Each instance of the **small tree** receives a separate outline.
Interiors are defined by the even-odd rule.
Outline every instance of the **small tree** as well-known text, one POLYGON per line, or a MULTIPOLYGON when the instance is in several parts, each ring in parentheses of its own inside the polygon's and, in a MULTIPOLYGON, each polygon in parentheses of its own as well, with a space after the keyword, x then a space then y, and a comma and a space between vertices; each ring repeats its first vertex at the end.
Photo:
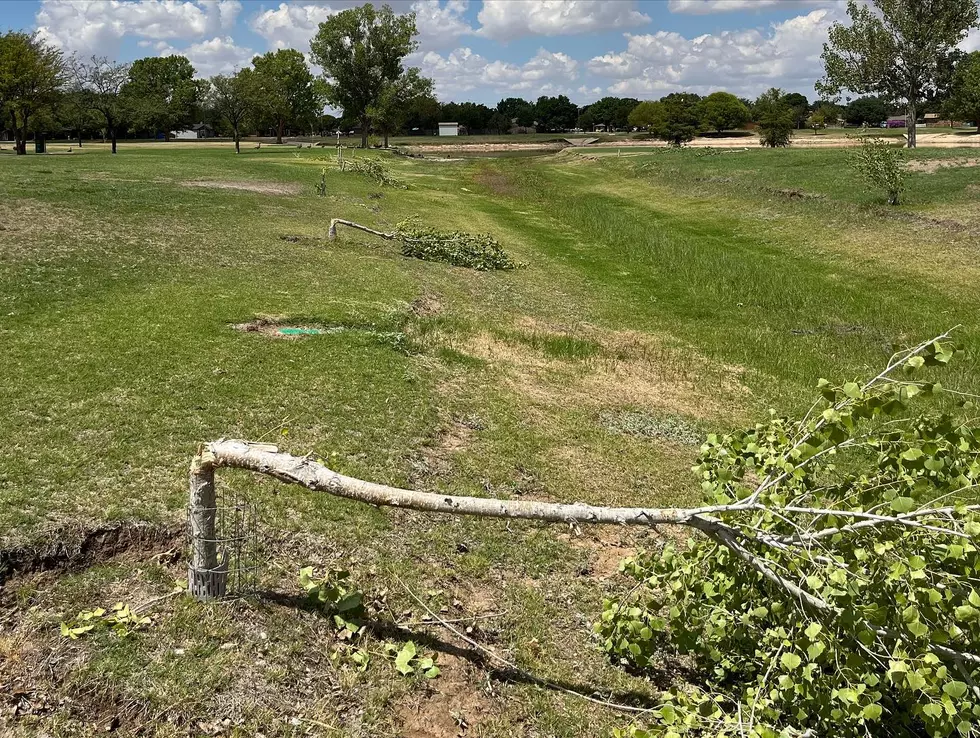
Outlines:
POLYGON ((788 93, 783 95, 782 102, 793 110, 794 126, 798 129, 802 129, 808 117, 810 110, 808 99, 803 95, 799 93, 788 93))
POLYGON ((698 113, 702 128, 719 132, 741 128, 750 120, 751 114, 749 109, 735 96, 729 93, 720 91, 712 93, 700 101, 698 105, 698 113))
POLYGON ((431 97, 433 88, 432 80, 421 76, 419 68, 410 68, 397 79, 385 85, 376 103, 367 108, 367 113, 376 131, 383 135, 384 148, 388 148, 390 134, 397 132, 402 126, 407 117, 412 104, 418 100, 431 97))
POLYGON ((858 171, 870 188, 886 191, 888 205, 898 205, 901 192, 905 189, 905 171, 902 165, 902 158, 899 150, 880 138, 862 138, 860 148, 855 151, 851 159, 852 166, 858 171))
POLYGON ((366 148, 370 119, 369 108, 378 106, 383 92, 403 74, 402 60, 417 48, 415 12, 396 16, 387 4, 378 11, 369 3, 337 13, 321 24, 311 43, 312 60, 324 69, 327 102, 345 111, 345 116, 357 118, 361 125, 361 148, 366 148))
POLYGON ((224 119, 232 128, 236 152, 240 154, 240 130, 256 106, 256 88, 255 73, 249 69, 242 69, 232 76, 217 75, 211 78, 209 88, 205 99, 208 106, 216 115, 224 119))
POLYGON ((978 8, 975 0, 871 0, 871 5, 849 0, 847 10, 852 25, 834 24, 822 54, 826 75, 817 85, 817 90, 836 97, 845 90, 863 94, 876 94, 893 103, 903 103, 906 109, 908 147, 915 147, 917 114, 922 101, 943 91, 951 58, 955 55, 957 46, 978 22, 978 8))
POLYGON ((107 57, 93 56, 89 62, 74 61, 72 68, 73 86, 89 109, 96 112, 104 124, 105 130, 111 141, 111 151, 114 155, 117 151, 117 133, 119 127, 125 119, 127 110, 121 95, 122 90, 129 77, 130 64, 111 62, 107 57))
POLYGON ((794 125, 794 111, 783 100, 782 92, 777 88, 772 88, 759 97, 755 104, 755 117, 759 129, 761 145, 772 148, 788 146, 791 142, 792 132, 794 125))
POLYGON ((976 51, 961 59, 957 64, 955 69, 950 98, 944 107, 945 114, 951 118, 956 117, 968 121, 972 121, 977 127, 977 133, 980 134, 980 51, 976 51))

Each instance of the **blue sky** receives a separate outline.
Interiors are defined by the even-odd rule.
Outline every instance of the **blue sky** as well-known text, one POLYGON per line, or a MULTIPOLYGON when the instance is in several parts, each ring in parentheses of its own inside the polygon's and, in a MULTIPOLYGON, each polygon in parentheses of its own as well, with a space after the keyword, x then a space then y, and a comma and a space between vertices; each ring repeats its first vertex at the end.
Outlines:
MULTIPOLYGON (((408 61, 434 79, 440 100, 472 100, 492 104, 503 97, 565 94, 581 105, 608 94, 652 99, 682 89, 704 94, 720 88, 752 98, 772 85, 814 96, 813 84, 822 72, 819 55, 830 24, 845 17, 844 0, 431 0, 397 0, 391 4, 397 12, 417 12, 420 48, 408 61)), ((51 43, 82 56, 105 55, 122 60, 175 53, 187 55, 201 76, 230 72, 246 64, 254 54, 288 46, 305 52, 320 21, 356 3, 348 0, 261 2, 254 0, 7 0, 0 4, 0 27, 38 31, 51 43)), ((980 34, 975 32, 964 44, 969 50, 980 48, 980 34)))

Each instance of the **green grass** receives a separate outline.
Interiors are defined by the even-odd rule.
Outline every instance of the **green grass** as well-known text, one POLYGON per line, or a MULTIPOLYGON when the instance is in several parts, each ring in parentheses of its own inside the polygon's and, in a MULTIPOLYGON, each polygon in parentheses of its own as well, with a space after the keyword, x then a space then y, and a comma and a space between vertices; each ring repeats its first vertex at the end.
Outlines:
MULTIPOLYGON (((692 151, 631 151, 622 157, 582 153, 472 161, 388 160, 409 190, 388 189, 332 168, 329 153, 262 146, 236 156, 226 147, 127 145, 114 157, 94 146, 68 155, 0 157, 0 418, 0 537, 7 546, 44 539, 53 531, 133 518, 173 524, 183 521, 187 464, 199 442, 220 437, 272 440, 291 453, 313 453, 344 474, 449 493, 616 504, 687 505, 697 500, 692 434, 748 422, 772 407, 787 413, 805 407, 818 378, 864 377, 887 360, 891 344, 918 341, 961 323, 958 336, 977 356, 980 269, 974 247, 980 223, 975 166, 913 172, 905 203, 891 209, 847 173, 847 151, 809 149, 705 155, 692 151), (349 230, 327 241, 328 219, 339 216, 385 230, 414 213, 435 227, 491 232, 524 269, 485 273, 402 257, 391 244, 349 230), (258 316, 342 330, 290 340, 231 328, 258 316), (326 165, 327 197, 313 190, 326 165)), ((362 506, 239 474, 220 473, 222 487, 256 499, 265 525, 263 587, 278 595, 204 607, 179 598, 159 602, 151 628, 122 641, 105 636, 62 644, 56 624, 79 610, 123 600, 140 603, 166 592, 184 564, 132 555, 67 576, 38 575, 11 582, 1 596, 12 626, 0 632, 0 685, 18 679, 58 707, 32 715, 0 718, 0 732, 23 736, 102 727, 117 715, 123 731, 174 736, 227 716, 231 734, 392 734, 410 729, 416 713, 454 735, 452 711, 461 712, 476 735, 597 735, 627 719, 563 693, 493 676, 471 655, 452 651, 453 635, 423 625, 392 633, 391 621, 421 623, 424 613, 395 579, 455 618, 495 615, 473 623, 477 639, 537 674, 625 700, 654 688, 606 663, 588 633, 604 594, 626 586, 614 574, 617 559, 654 540, 633 532, 573 532, 537 525, 453 519, 362 506), (438 655, 444 675, 430 684, 401 678, 379 654, 364 673, 330 662, 338 643, 328 620, 295 606, 296 574, 302 565, 348 568, 370 598, 374 627, 363 646, 378 655, 384 641, 413 638, 438 655), (56 657, 73 666, 60 671, 39 668, 56 657), (206 689, 190 689, 196 675, 209 675, 206 689)), ((975 357, 951 369, 945 384, 980 391, 975 357)), ((910 155, 921 162, 971 159, 971 150, 920 150, 910 155)))

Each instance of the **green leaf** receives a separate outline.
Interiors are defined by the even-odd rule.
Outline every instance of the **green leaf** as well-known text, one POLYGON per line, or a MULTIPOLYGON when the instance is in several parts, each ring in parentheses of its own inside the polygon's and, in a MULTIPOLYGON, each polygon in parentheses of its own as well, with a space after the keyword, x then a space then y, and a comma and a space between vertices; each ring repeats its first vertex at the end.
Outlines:
POLYGON ((906 513, 912 511, 916 506, 915 500, 910 497, 898 497, 891 501, 890 506, 892 510, 898 513, 906 513))
POLYGON ((800 656, 791 652, 786 652, 781 655, 780 662, 783 666, 785 668, 789 670, 794 670, 798 668, 802 662, 800 656))
POLYGON ((399 650, 395 658, 395 666, 397 671, 404 675, 408 675, 414 672, 414 668, 410 663, 415 657, 417 652, 414 642, 409 641, 399 650))
POLYGON ((425 671, 422 675, 427 679, 433 679, 439 676, 441 673, 440 669, 436 666, 432 666, 425 671))
POLYGON ((856 382, 846 382, 842 388, 842 392, 848 397, 854 399, 860 398, 862 394, 860 387, 856 382))
POLYGON ((967 622, 976 618, 980 611, 969 605, 956 606, 954 612, 955 617, 958 622, 967 622))
POLYGON ((818 622, 812 622, 804 631, 807 636, 810 640, 814 640, 818 636, 822 629, 822 625, 818 622))
POLYGON ((878 720, 882 713, 882 709, 880 705, 875 703, 872 703, 865 706, 862 712, 862 718, 869 720, 878 720))
POLYGON ((943 692, 953 699, 961 699, 966 693, 968 688, 966 683, 959 681, 951 681, 943 686, 943 692))

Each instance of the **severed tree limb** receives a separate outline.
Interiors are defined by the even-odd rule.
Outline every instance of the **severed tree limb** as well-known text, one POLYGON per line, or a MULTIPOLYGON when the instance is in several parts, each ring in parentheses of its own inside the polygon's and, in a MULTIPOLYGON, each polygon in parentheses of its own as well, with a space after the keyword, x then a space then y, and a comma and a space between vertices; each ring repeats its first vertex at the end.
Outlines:
POLYGON ((329 240, 334 240, 337 236, 337 225, 342 225, 369 233, 376 236, 389 240, 395 239, 396 235, 393 233, 387 233, 375 230, 354 222, 342 219, 336 218, 330 221, 328 236, 329 240))

